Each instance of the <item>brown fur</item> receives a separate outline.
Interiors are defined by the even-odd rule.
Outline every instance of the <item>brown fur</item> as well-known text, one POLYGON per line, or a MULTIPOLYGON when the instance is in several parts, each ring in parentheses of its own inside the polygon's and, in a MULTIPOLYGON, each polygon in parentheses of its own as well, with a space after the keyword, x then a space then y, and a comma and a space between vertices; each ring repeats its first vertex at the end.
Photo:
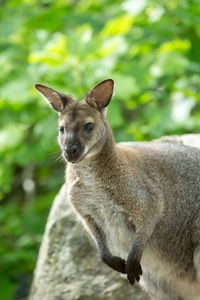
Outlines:
MULTIPOLYGON (((64 106, 61 98, 61 106, 58 108, 58 94, 55 99, 59 114, 59 125, 65 127, 65 132, 59 135, 59 143, 65 159, 70 161, 67 165, 66 173, 67 191, 67 198, 74 210, 94 239, 102 260, 112 268, 122 273, 126 273, 131 284, 138 280, 153 299, 164 300, 195 300, 200 299, 200 178, 199 168, 200 164, 200 151, 194 148, 173 143, 156 142, 140 143, 129 146, 115 143, 113 135, 105 116, 105 110, 111 98, 113 84, 112 80, 106 80, 98 85, 80 102, 70 100, 67 106, 67 100, 64 106), (69 146, 76 146, 76 154, 69 154, 64 150, 69 146), (94 128, 92 132, 87 132, 84 125, 88 123, 94 123, 94 128)), ((49 88, 46 95, 43 88, 42 94, 49 99, 49 88)), ((49 100, 52 106, 52 94, 49 100)), ((65 100, 69 96, 65 95, 65 100)))

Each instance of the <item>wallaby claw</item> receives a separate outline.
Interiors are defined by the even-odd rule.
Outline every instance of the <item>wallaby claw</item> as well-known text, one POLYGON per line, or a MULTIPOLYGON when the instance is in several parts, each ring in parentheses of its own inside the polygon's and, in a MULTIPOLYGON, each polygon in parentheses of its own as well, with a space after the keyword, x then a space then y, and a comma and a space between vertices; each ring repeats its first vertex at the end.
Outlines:
POLYGON ((136 260, 132 260, 134 261, 127 262, 126 269, 127 277, 131 285, 133 285, 135 282, 135 280, 139 282, 140 278, 140 277, 142 274, 142 269, 140 263, 136 260))

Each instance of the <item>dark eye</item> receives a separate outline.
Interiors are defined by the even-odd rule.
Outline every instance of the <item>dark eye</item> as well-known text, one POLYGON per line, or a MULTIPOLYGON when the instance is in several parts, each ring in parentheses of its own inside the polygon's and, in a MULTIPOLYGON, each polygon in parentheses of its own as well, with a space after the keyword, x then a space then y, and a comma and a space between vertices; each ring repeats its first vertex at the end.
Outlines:
POLYGON ((64 133, 64 127, 63 126, 59 126, 59 131, 62 133, 64 133))
POLYGON ((92 132, 94 128, 94 124, 90 122, 88 123, 86 123, 84 127, 85 130, 90 133, 91 132, 92 132))

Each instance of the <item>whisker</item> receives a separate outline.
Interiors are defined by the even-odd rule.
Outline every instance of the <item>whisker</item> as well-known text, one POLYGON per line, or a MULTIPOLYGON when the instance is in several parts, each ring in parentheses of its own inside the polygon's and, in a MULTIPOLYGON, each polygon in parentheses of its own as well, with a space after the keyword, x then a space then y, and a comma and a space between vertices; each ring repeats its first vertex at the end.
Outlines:
POLYGON ((60 150, 57 150, 52 153, 50 153, 50 157, 57 162, 63 162, 64 160, 62 156, 62 154, 60 150))
POLYGON ((65 161, 64 160, 63 156, 62 155, 58 155, 60 156, 56 156, 58 157, 54 160, 61 162, 65 161))

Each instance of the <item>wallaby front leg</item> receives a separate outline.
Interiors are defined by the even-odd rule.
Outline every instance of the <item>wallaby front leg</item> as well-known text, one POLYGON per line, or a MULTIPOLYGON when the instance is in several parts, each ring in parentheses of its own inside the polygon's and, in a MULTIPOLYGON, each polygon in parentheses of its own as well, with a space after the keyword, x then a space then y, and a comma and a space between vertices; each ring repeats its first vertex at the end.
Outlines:
POLYGON ((142 274, 142 269, 140 263, 141 258, 142 254, 142 249, 141 245, 137 245, 137 242, 134 242, 131 247, 131 249, 128 256, 126 264, 126 268, 127 278, 132 286, 135 282, 136 279, 139 283, 139 281, 142 274))
MULTIPOLYGON (((133 237, 133 242, 127 258, 126 265, 126 269, 127 277, 131 285, 134 285, 135 280, 139 281, 142 274, 142 269, 140 263, 142 257, 143 251, 152 235, 153 231, 154 231, 155 227, 162 215, 163 207, 163 201, 162 194, 158 197, 159 191, 152 189, 153 183, 149 189, 149 193, 153 196, 147 200, 144 193, 144 198, 141 198, 140 202, 137 203, 138 207, 137 208, 137 214, 130 215, 131 209, 130 207, 126 212, 132 220, 135 226, 135 233, 133 237)), ((145 186, 148 187, 148 185, 145 186)))
POLYGON ((140 223, 143 225, 136 225, 136 232, 134 237, 134 241, 131 246, 131 248, 128 255, 126 263, 126 269, 127 277, 131 285, 135 284, 135 280, 139 282, 140 278, 142 274, 142 268, 140 262, 142 257, 143 251, 148 242, 149 238, 150 238, 155 227, 156 221, 154 220, 143 219, 143 222, 140 223))
POLYGON ((104 233, 97 225, 91 216, 87 215, 88 216, 84 216, 84 220, 86 221, 86 225, 90 232, 91 232, 94 239, 96 243, 101 260, 105 263, 111 268, 121 273, 125 274, 126 272, 125 264, 125 260, 119 257, 115 256, 112 255, 109 250, 106 243, 106 238, 104 233))

